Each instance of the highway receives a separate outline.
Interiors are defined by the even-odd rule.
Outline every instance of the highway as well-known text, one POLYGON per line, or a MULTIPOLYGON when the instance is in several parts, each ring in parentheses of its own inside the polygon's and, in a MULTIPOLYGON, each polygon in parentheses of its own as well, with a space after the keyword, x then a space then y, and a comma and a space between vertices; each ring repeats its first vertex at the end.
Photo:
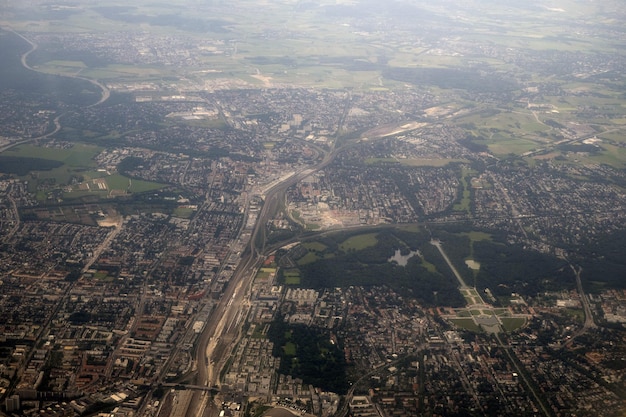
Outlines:
MULTIPOLYGON (((54 130, 41 136, 12 142, 0 147, 0 153, 16 146, 45 139, 54 135, 60 131, 62 127, 60 120, 65 113, 54 118, 53 122, 55 127, 54 130)), ((100 105, 110 98, 110 91, 107 87, 97 80, 84 77, 78 75, 64 74, 51 74, 55 75, 77 79, 89 82, 101 90, 101 94, 98 101, 86 107, 92 107, 100 105)), ((30 66, 27 61, 29 55, 38 49, 38 45, 23 35, 13 30, 9 30, 31 45, 31 49, 21 55, 21 62, 23 67, 31 71, 51 75, 30 66)))
POLYGON ((567 348, 571 347, 575 340, 580 336, 586 333, 590 329, 597 327, 594 321, 592 312, 588 297, 584 292, 581 279, 582 267, 576 267, 570 263, 570 267, 576 276, 576 282, 579 295, 585 316, 583 327, 576 332, 562 344, 561 348, 567 348))
POLYGON ((97 102, 86 107, 94 107, 106 101, 110 96, 110 90, 104 85, 97 80, 92 79, 77 75, 62 73, 54 74, 41 71, 29 65, 27 61, 29 55, 30 55, 38 49, 38 45, 21 34, 13 30, 9 30, 13 33, 31 45, 31 49, 23 54, 21 57, 21 63, 23 67, 29 70, 45 74, 49 74, 78 79, 89 82, 101 90, 101 97, 97 102))

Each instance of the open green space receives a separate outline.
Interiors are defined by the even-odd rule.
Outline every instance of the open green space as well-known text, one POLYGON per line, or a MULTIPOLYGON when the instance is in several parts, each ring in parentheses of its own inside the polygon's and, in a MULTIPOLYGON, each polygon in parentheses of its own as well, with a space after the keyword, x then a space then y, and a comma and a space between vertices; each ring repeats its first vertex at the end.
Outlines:
POLYGON ((168 71, 161 68, 141 66, 139 65, 109 65, 105 67, 96 69, 87 69, 81 72, 81 76, 93 79, 123 81, 121 80, 134 81, 148 81, 152 80, 156 81, 160 80, 163 76, 168 74, 168 71))
POLYGON ((39 66, 38 65, 36 69, 39 71, 50 74, 54 74, 68 76, 73 76, 78 74, 87 67, 83 62, 79 61, 73 61, 53 60, 45 63, 45 65, 39 66))
POLYGON ((476 289, 472 288, 466 290, 467 294, 473 297, 479 297, 479 295, 476 289))
POLYGON ((129 178, 122 175, 117 174, 111 176, 106 179, 108 185, 110 189, 117 190, 130 190, 131 185, 131 181, 129 178))
POLYGON ((352 250, 357 251, 362 250, 369 247, 375 246, 377 242, 377 233, 369 233, 367 234, 362 234, 350 237, 343 242, 339 245, 340 250, 347 252, 352 250))
POLYGON ((471 195, 469 179, 472 175, 475 175, 475 172, 466 166, 462 166, 459 181, 460 181, 462 189, 461 197, 460 201, 453 206, 453 211, 460 211, 469 213, 471 204, 471 195))
POLYGON ((290 215, 297 223, 304 224, 304 221, 301 216, 300 211, 296 210, 292 210, 290 213, 290 215))
POLYGON ((504 137, 486 141, 486 143, 490 150, 492 152, 496 155, 505 156, 509 154, 521 155, 538 147, 538 143, 536 142, 524 139, 513 137, 513 135, 507 135, 504 137))
POLYGON ((422 256, 421 260, 421 264, 427 271, 431 273, 435 273, 437 272, 437 268, 433 263, 429 262, 424 258, 422 256))
POLYGON ((108 175, 105 171, 97 171, 94 158, 103 148, 87 144, 75 143, 65 147, 48 147, 29 145, 23 145, 11 148, 0 155, 0 159, 8 161, 4 166, 10 168, 9 162, 16 165, 15 172, 29 182, 29 190, 34 193, 39 201, 45 201, 52 191, 63 189, 61 194, 64 199, 78 199, 89 196, 107 197, 113 195, 132 193, 141 193, 164 188, 163 184, 129 178, 119 174, 108 175), (103 179, 105 183, 99 184, 93 181, 99 179, 103 179))
POLYGON ((261 268, 258 272, 257 270, 256 279, 263 281, 267 280, 270 276, 271 274, 269 273, 271 272, 265 271, 262 269, 261 268))
POLYGON ((283 271, 284 283, 287 285, 299 285, 301 280, 300 270, 296 269, 288 269, 283 271))
POLYGON ((618 121, 624 126, 622 129, 611 131, 604 132, 597 135, 598 138, 609 141, 619 143, 626 143, 626 119, 618 121))
POLYGON ((525 325, 527 321, 525 318, 511 317, 502 317, 501 319, 502 325, 505 331, 511 332, 517 330, 521 328, 525 325))
POLYGON ((604 164, 610 165, 617 169, 622 169, 626 167, 626 150, 624 147, 608 144, 602 144, 603 151, 596 154, 588 155, 580 155, 579 158, 584 161, 589 161, 589 163, 604 164))
POLYGON ((298 265, 306 265, 315 262, 320 259, 330 259, 336 256, 334 251, 329 251, 327 246, 320 242, 314 241, 312 242, 306 242, 301 245, 307 250, 306 254, 302 256, 298 259, 298 265))
POLYGON ((264 326, 256 324, 251 324, 247 334, 251 334, 250 338, 255 339, 265 339, 266 337, 266 326, 264 326))
POLYGON ((341 232, 317 239, 324 246, 316 246, 323 251, 314 251, 301 247, 293 253, 300 272, 300 286, 307 288, 343 287, 353 285, 388 285, 398 290, 404 295, 410 295, 431 304, 438 304, 458 306, 465 304, 457 288, 458 282, 451 273, 438 252, 429 242, 429 234, 421 228, 416 232, 394 228, 376 232, 352 233, 348 237, 346 232, 341 232), (419 250, 422 256, 412 258, 405 267, 389 261, 398 249, 407 254, 409 250, 419 250))
POLYGON ((139 180, 135 179, 131 179, 124 176, 118 174, 107 177, 107 182, 112 189, 125 189, 132 193, 140 193, 157 190, 163 188, 164 184, 157 183, 149 181, 139 180), (123 186, 127 184, 126 188, 123 186))
POLYGON ((469 318, 453 318, 449 319, 449 321, 458 327, 467 330, 478 333, 482 331, 482 330, 479 325, 475 323, 473 319, 469 318))
POLYGON ((579 323, 583 323, 585 319, 585 314, 583 309, 577 308, 579 309, 573 308, 566 308, 561 310, 562 311, 568 316, 572 318, 577 322, 579 323))
POLYGON ((316 223, 306 223, 305 228, 305 229, 309 231, 313 231, 320 230, 322 226, 316 223))
POLYGON ((471 231, 466 233, 462 233, 463 235, 468 236, 471 241, 474 242, 479 241, 492 240, 492 235, 488 233, 477 231, 471 231))
POLYGON ((287 356, 296 356, 297 350, 297 345, 292 342, 288 342, 283 346, 284 354, 287 356))
MULTIPOLYGON (((419 228, 390 228, 375 232, 367 231, 346 236, 346 232, 325 235, 305 243, 292 255, 300 273, 298 286, 309 288, 342 287, 352 285, 390 285, 405 295, 415 297, 426 304, 445 305, 456 307, 494 302, 496 308, 504 304, 512 292, 530 296, 552 288, 572 287, 572 276, 562 260, 552 256, 535 252, 507 242, 507 236, 455 226, 442 227, 430 230, 430 234, 419 228), (439 252, 430 242, 431 234, 440 240, 451 262, 468 283, 477 288, 469 288, 459 291, 458 281, 439 252), (402 267, 394 262, 387 262, 399 248, 405 255, 411 250, 419 250, 420 256, 412 257, 406 266, 402 267), (481 265, 479 269, 472 269, 465 263, 468 258, 481 265), (483 290, 489 288, 496 300, 484 298, 483 290)), ((495 314, 506 317, 508 311, 499 309, 482 311, 474 309, 471 314, 495 314)))
POLYGON ((468 161, 463 159, 441 158, 437 159, 431 158, 403 158, 399 159, 393 158, 367 158, 364 163, 371 165, 380 164, 398 164, 411 167, 443 167, 455 163, 467 163, 468 161))
POLYGON ((310 242, 306 242, 301 245, 306 249, 310 251, 317 252, 322 252, 326 250, 327 246, 320 242, 314 241, 310 242))
POLYGON ((191 208, 185 207, 178 207, 173 211, 172 215, 175 217, 183 219, 191 219, 196 210, 191 208))
POLYGON ((107 271, 98 271, 94 273, 93 278, 100 281, 111 282, 114 280, 114 277, 110 276, 107 271))
POLYGON ((30 145, 21 145, 10 149, 2 153, 2 155, 27 158, 37 158, 58 161, 72 167, 94 167, 96 163, 92 160, 103 148, 93 145, 74 143, 69 148, 51 147, 46 147, 30 145))

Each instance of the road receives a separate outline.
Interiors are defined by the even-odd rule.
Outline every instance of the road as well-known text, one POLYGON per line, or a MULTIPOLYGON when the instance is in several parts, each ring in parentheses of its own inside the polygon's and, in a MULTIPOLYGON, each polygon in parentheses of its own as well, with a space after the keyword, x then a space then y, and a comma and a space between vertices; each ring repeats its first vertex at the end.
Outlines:
POLYGON ((433 239, 430 243, 437 248, 440 253, 459 282, 461 289, 465 289, 469 288, 465 283, 463 279, 458 271, 454 266, 445 252, 442 247, 440 241, 433 239))
MULTIPOLYGON (((13 226, 4 238, 7 242, 16 234, 20 227, 21 221, 18 208, 14 198, 9 191, 8 195, 8 199, 11 204, 12 209, 11 214, 12 218, 10 219, 14 222, 13 226)), ((12 185, 9 187, 13 187, 12 185)))
POLYGON ((577 287, 579 295, 584 312, 585 316, 585 320, 583 324, 583 327, 576 332, 564 343, 563 342, 562 348, 567 348, 571 346, 574 342, 576 338, 586 333, 589 329, 597 327, 593 319, 593 316, 587 295, 584 292, 581 279, 582 267, 576 267, 570 264, 570 267, 575 274, 577 287))
POLYGON ((109 233, 103 242, 94 250, 92 255, 85 265, 82 270, 83 273, 90 269, 91 267, 97 260, 103 251, 108 248, 115 237, 119 234, 122 229, 123 221, 121 217, 117 220, 113 230, 109 233))
POLYGON ((507 188, 504 187, 499 180, 496 175, 491 175, 490 177, 493 182, 494 186, 499 190, 504 199, 510 207, 511 213, 511 220, 515 221, 520 231, 528 241, 528 236, 526 230, 525 230, 521 221, 521 216, 508 192, 507 188))
POLYGON ((552 414, 537 393, 534 387, 534 383, 529 382, 526 376, 526 373, 522 371, 514 354, 510 352, 510 347, 505 345, 500 338, 500 337, 496 332, 495 336, 497 340, 499 345, 504 351, 507 355, 511 364, 516 370, 519 378, 521 378, 527 388, 527 392, 530 392, 536 403, 540 408, 544 416, 548 417, 552 416, 552 414))
MULTIPOLYGON (((99 101, 87 107, 96 106, 106 101, 110 96, 110 90, 105 86, 97 80, 92 79, 76 75, 60 73, 61 74, 51 74, 53 75, 78 79, 88 82, 98 87, 101 91, 101 97, 99 101)), ((39 70, 35 68, 30 66, 27 61, 28 56, 38 49, 38 45, 32 41, 21 34, 13 30, 9 30, 13 33, 18 36, 31 45, 31 49, 25 53, 21 56, 21 60, 22 66, 27 69, 32 71, 41 73, 46 74, 50 74, 39 70)))
MULTIPOLYGON (((39 137, 25 139, 13 142, 0 147, 0 153, 1 153, 12 147, 23 144, 48 138, 54 135, 60 131, 62 127, 60 120, 63 114, 54 118, 53 122, 55 126, 54 130, 39 137)), ((110 90, 104 85, 97 80, 91 79, 77 75, 61 74, 52 74, 60 76, 83 80, 88 82, 98 87, 101 91, 100 99, 95 103, 86 107, 93 107, 101 104, 110 98, 110 90)), ((18 36, 31 45, 31 49, 23 54, 21 57, 21 63, 24 68, 38 73, 47 74, 32 67, 27 63, 28 56, 38 49, 38 45, 29 39, 14 30, 9 30, 13 33, 18 36)))
MULTIPOLYGON (((341 407, 337 411, 334 415, 336 417, 343 417, 347 416, 350 410, 349 407, 350 403, 352 400, 355 391, 359 384, 370 379, 373 376, 377 374, 382 372, 386 372, 388 368, 396 365, 407 358, 403 356, 391 361, 385 363, 374 368, 362 376, 356 381, 352 385, 349 389, 345 396, 341 407)), ((422 351, 427 345, 421 344, 415 347, 417 352, 422 351)))
POLYGON ((55 134, 60 131, 61 127, 60 120, 61 116, 57 116, 53 121, 55 128, 53 131, 38 137, 30 138, 12 142, 0 147, 0 153, 1 153, 13 147, 27 143, 36 141, 47 138, 55 134))

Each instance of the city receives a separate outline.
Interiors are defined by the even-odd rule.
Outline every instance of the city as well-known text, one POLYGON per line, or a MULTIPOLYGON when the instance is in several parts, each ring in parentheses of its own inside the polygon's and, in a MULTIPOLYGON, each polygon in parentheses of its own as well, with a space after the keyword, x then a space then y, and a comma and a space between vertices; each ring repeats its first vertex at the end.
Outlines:
MULTIPOLYGON (((0 41, 14 59, 3 72, 33 84, 23 93, 3 85, 0 89, 0 411, 9 416, 263 416, 283 410, 291 415, 340 416, 488 415, 553 416, 621 416, 626 408, 626 289, 623 282, 626 209, 623 100, 619 92, 624 54, 538 51, 449 37, 393 39, 394 28, 380 24, 377 32, 354 31, 353 36, 386 40, 397 50, 423 47, 426 58, 467 56, 507 63, 525 76, 514 77, 475 62, 467 68, 433 72, 348 60, 245 56, 245 41, 197 38, 182 33, 157 36, 126 32, 60 32, 2 29, 0 41), (297 83, 288 71, 317 73, 317 66, 379 72, 359 89, 297 83), (246 77, 232 75, 228 62, 239 58, 249 63, 246 77), (58 77, 58 91, 37 90, 38 77, 58 77), (98 80, 88 72, 112 62, 120 67, 98 80), (142 75, 120 76, 133 65, 142 75)), ((122 9, 97 10, 108 19, 131 19, 122 9)), ((214 32, 229 31, 227 21, 207 20, 214 32)), ((607 36, 613 30, 588 26, 586 36, 607 36)), ((283 34, 264 29, 261 40, 282 39, 283 34)), ((201 24, 181 18, 172 24, 201 24)), ((294 31, 288 39, 302 40, 294 31)))

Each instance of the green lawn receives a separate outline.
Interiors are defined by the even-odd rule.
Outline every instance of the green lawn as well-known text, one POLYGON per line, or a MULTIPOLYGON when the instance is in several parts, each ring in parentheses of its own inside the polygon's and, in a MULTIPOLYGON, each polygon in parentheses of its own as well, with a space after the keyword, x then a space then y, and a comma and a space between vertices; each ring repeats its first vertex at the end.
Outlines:
POLYGON ((297 349, 296 345, 292 342, 287 342, 283 347, 283 349, 286 355, 291 356, 295 356, 297 351, 297 349))
POLYGON ((183 219, 190 219, 195 211, 194 209, 185 207, 179 207, 175 209, 174 210, 172 214, 175 218, 176 217, 183 219))
POLYGON ((59 161, 64 163, 72 167, 95 167, 95 163, 92 159, 103 149, 96 146, 84 144, 73 144, 69 149, 54 148, 50 148, 31 145, 22 145, 10 149, 4 152, 4 155, 11 156, 37 158, 59 161))
POLYGON ((527 320, 524 318, 506 317, 502 317, 504 318, 501 318, 502 325, 505 331, 510 331, 508 332, 514 331, 524 326, 525 325, 527 320))
POLYGON ((465 235, 469 237, 472 242, 479 241, 484 241, 486 240, 491 241, 492 239, 492 235, 487 233, 475 231, 472 231, 468 233, 462 233, 462 235, 465 235))
POLYGON ((301 277, 300 272, 298 269, 287 269, 289 270, 285 270, 283 274, 286 286, 287 285, 299 285, 301 281, 301 277))
POLYGON ((354 250, 357 251, 362 250, 368 247, 375 246, 378 242, 376 237, 378 233, 367 233, 369 234, 364 234, 353 236, 347 239, 339 245, 340 250, 347 252, 350 250, 354 250))
POLYGON ((146 181, 128 178, 119 174, 115 174, 107 177, 107 182, 109 189, 114 190, 121 190, 128 191, 134 193, 138 193, 156 190, 164 187, 164 185, 162 184, 146 181))
POLYGON ((481 332, 481 330, 480 326, 475 323, 472 318, 457 318, 453 319, 450 319, 450 323, 451 322, 458 327, 471 331, 476 332, 481 332))
POLYGON ((107 177, 107 184, 110 190, 122 190, 127 191, 130 187, 130 181, 127 177, 118 174, 107 177))
POLYGON ((260 280, 266 280, 270 277, 270 273, 266 271, 260 270, 259 270, 256 275, 256 278, 260 280))
POLYGON ((326 250, 327 246, 320 242, 306 242, 308 243, 303 243, 302 246, 310 251, 318 252, 322 252, 326 250))
POLYGON ((297 260, 297 264, 300 265, 305 265, 311 263, 312 263, 318 260, 318 256, 313 252, 309 252, 304 256, 297 260))

